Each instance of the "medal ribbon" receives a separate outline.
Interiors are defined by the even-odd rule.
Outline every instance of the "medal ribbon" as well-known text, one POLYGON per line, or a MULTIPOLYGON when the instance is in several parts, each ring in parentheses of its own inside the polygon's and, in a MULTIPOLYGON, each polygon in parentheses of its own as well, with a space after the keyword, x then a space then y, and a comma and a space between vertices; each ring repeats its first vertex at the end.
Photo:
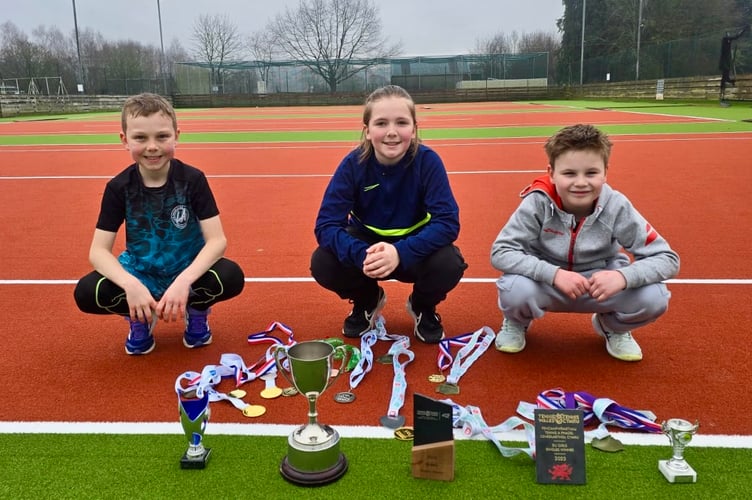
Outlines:
POLYGON ((583 421, 585 425, 599 420, 600 424, 596 430, 587 434, 597 438, 601 438, 609 435, 606 425, 614 425, 622 428, 655 433, 662 432, 661 425, 655 422, 656 417, 651 411, 635 410, 621 406, 611 399, 605 398, 596 398, 585 391, 569 392, 557 388, 541 392, 536 399, 537 406, 533 404, 521 402, 518 408, 518 413, 527 418, 534 419, 534 408, 555 409, 578 409, 583 411, 583 421))
POLYGON ((492 442, 504 457, 509 457, 524 453, 535 459, 535 439, 534 426, 528 422, 514 416, 495 426, 491 427, 486 423, 478 407, 470 406, 462 407, 450 400, 444 400, 443 402, 451 405, 453 410, 453 427, 461 428, 464 435, 470 437, 480 434, 492 442), (496 436, 495 432, 509 432, 519 427, 524 430, 529 447, 511 447, 503 445, 496 436))
POLYGON ((361 337, 361 356, 357 364, 350 373, 349 382, 351 391, 355 389, 366 375, 373 368, 373 355, 372 346, 377 342, 378 338, 376 330, 375 329, 368 332, 361 337))
POLYGON ((465 346, 470 338, 472 337, 473 333, 466 333, 449 338, 442 339, 439 343, 439 350, 437 358, 437 364, 440 371, 441 372, 450 367, 453 361, 453 356, 451 352, 451 346, 465 346))
POLYGON ((264 356, 260 357, 247 371, 243 380, 236 380, 237 386, 249 381, 259 378, 265 374, 273 372, 276 374, 276 363, 273 352, 278 346, 283 346, 290 347, 296 343, 292 329, 282 323, 276 321, 269 324, 266 330, 249 335, 247 340, 250 345, 271 342, 272 344, 267 350, 264 356), (270 334, 277 328, 287 335, 286 341, 270 334))
POLYGON ((458 352, 452 363, 449 375, 447 377, 447 383, 456 385, 459 380, 469 368, 489 347, 495 338, 495 334, 490 327, 485 326, 472 333, 470 337, 464 341, 465 344, 458 352), (479 342, 481 334, 483 334, 483 339, 479 342))
POLYGON ((387 416, 394 419, 399 413, 399 409, 404 405, 407 382, 405 374, 405 366, 413 360, 416 355, 409 349, 410 342, 408 337, 403 336, 393 343, 388 352, 392 356, 394 373, 392 389, 387 416), (399 357, 404 355, 408 358, 403 362, 399 362, 399 357))
MULTIPOLYGON (((410 340, 408 336, 388 334, 386 330, 384 318, 380 315, 376 321, 376 326, 371 332, 375 333, 378 340, 394 341, 388 352, 392 357, 392 361, 394 374, 392 389, 387 417, 394 418, 398 416, 400 408, 404 405, 407 382, 405 374, 405 366, 413 360, 415 355, 410 349, 410 340), (408 358, 401 363, 399 359, 403 354, 408 358)), ((368 349, 370 352, 370 345, 368 349)))

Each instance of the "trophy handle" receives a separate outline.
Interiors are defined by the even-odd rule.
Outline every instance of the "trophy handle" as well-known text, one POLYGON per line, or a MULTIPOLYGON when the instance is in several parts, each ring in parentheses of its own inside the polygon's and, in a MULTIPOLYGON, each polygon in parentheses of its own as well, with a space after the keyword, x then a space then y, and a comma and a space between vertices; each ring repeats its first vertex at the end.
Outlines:
POLYGON ((332 359, 338 351, 342 351, 342 356, 340 365, 335 376, 330 378, 329 379, 325 387, 322 391, 322 393, 332 385, 339 377, 345 370, 344 370, 348 362, 349 362, 350 352, 345 345, 339 345, 333 349, 332 359))
POLYGON ((280 360, 279 353, 283 351, 286 353, 288 348, 285 346, 277 345, 273 351, 273 355, 277 368, 277 372, 282 374, 285 379, 289 382, 292 387, 295 387, 295 385, 284 369, 280 360))

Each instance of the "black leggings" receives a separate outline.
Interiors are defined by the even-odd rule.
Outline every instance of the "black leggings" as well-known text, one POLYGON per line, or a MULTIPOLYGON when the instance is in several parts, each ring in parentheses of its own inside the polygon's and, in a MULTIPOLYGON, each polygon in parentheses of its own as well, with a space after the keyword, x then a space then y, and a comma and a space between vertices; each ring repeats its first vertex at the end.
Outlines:
MULTIPOLYGON (((235 262, 225 258, 220 258, 206 273, 193 283, 188 302, 189 307, 199 310, 205 310, 215 303, 229 299, 241 293, 245 283, 243 271, 235 262)), ((124 290, 98 272, 93 271, 79 280, 74 291, 74 297, 77 305, 82 312, 94 314, 108 314, 129 315, 129 307, 124 290)))
MULTIPOLYGON (((408 269, 399 268, 386 278, 413 284, 412 302, 415 308, 432 308, 445 299, 449 291, 456 287, 462 277, 467 266, 458 248, 453 245, 446 245, 408 269)), ((340 298, 366 303, 377 295, 378 281, 365 275, 361 268, 345 265, 330 251, 319 246, 312 255, 310 269, 313 277, 321 286, 338 294, 340 298)))

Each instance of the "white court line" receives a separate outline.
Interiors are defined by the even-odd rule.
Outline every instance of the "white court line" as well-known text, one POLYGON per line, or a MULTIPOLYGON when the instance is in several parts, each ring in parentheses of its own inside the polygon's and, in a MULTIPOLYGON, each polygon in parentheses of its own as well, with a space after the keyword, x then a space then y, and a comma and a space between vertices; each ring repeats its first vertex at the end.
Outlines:
MULTIPOLYGON (((333 141, 275 141, 249 142, 245 141, 227 142, 211 142, 181 143, 181 150, 203 151, 232 150, 251 150, 340 149, 344 148, 351 149, 357 145, 357 141, 331 140, 333 141)), ((750 131, 714 132, 656 132, 644 137, 637 133, 609 134, 612 139, 618 138, 618 142, 667 142, 749 140, 750 131)), ((439 139, 423 138, 424 143, 432 147, 503 146, 525 144, 543 144, 547 138, 539 135, 475 139, 464 141, 460 139, 439 139)), ((80 152, 124 151, 121 146, 80 143, 67 145, 51 144, 25 145, 0 144, 0 153, 80 152)))
MULTIPOLYGON (((718 279, 710 278, 706 279, 688 278, 683 279, 669 279, 662 282, 668 284, 688 284, 711 285, 752 285, 752 279, 718 279)), ((65 285, 76 284, 79 280, 71 279, 47 280, 23 279, 0 279, 0 285, 65 285)), ((250 283, 289 283, 314 282, 313 277, 266 277, 252 278, 246 277, 244 281, 250 283)), ((459 283, 495 283, 498 278, 462 278, 459 283)))
MULTIPOLYGON (((207 174, 207 178, 230 179, 253 178, 312 178, 331 177, 332 173, 326 173, 316 174, 311 174, 207 174)), ((112 178, 112 175, 81 175, 79 176, 0 176, 0 181, 3 180, 108 180, 112 178)), ((450 171, 446 173, 449 175, 477 175, 500 174, 536 174, 546 171, 542 169, 534 169, 532 170, 484 170, 462 171, 450 171)))
MULTIPOLYGON (((120 434, 157 435, 181 435, 185 433, 178 422, 173 423, 157 422, 46 422, 0 422, 0 434, 120 434)), ((300 425, 229 423, 209 423, 206 432, 215 435, 248 436, 288 436, 300 425)), ((752 436, 738 435, 710 435, 696 434, 692 439, 692 447, 748 448, 752 448, 752 436)), ((394 430, 383 427, 365 426, 337 425, 336 429, 343 438, 394 439, 394 430)), ((661 433, 611 432, 612 436, 626 445, 655 446, 668 445, 668 439, 661 433)), ((525 431, 510 431, 494 434, 501 442, 527 442, 525 431)), ((486 440, 480 435, 468 437, 463 434, 461 429, 454 429, 454 438, 460 440, 486 440)))

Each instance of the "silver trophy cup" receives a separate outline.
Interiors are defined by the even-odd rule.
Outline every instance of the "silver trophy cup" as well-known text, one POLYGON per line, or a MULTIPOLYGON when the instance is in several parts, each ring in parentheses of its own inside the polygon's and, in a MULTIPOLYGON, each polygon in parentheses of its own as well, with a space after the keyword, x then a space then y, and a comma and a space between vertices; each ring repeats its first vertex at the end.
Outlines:
POLYGON ((188 448, 181 459, 181 468, 188 469, 201 469, 205 468, 210 455, 211 449, 204 446, 203 441, 204 432, 210 415, 209 400, 208 392, 203 392, 202 397, 197 395, 195 390, 188 391, 178 391, 178 396, 180 419, 181 424, 189 444, 188 448))
POLYGON ((274 351, 274 356, 278 370, 298 392, 307 398, 309 404, 308 423, 297 428, 288 438, 288 454, 281 463, 280 470, 283 477, 289 481, 301 485, 322 485, 337 480, 346 472, 348 465, 346 458, 340 451, 339 442, 339 434, 329 426, 318 423, 316 404, 319 397, 343 373, 350 354, 344 346, 334 347, 325 341, 305 341, 289 347, 281 346, 274 351), (332 361, 336 355, 339 359, 341 353, 341 364, 336 373, 332 376, 332 361), (284 368, 282 353, 286 354, 289 365, 289 376, 284 368))
POLYGON ((697 422, 693 424, 688 421, 681 419, 670 419, 662 424, 662 430, 668 437, 673 448, 673 453, 672 458, 665 460, 659 460, 659 469, 670 483, 692 483, 696 482, 697 476, 696 472, 686 461, 683 456, 685 447, 688 445, 699 426, 697 422))

